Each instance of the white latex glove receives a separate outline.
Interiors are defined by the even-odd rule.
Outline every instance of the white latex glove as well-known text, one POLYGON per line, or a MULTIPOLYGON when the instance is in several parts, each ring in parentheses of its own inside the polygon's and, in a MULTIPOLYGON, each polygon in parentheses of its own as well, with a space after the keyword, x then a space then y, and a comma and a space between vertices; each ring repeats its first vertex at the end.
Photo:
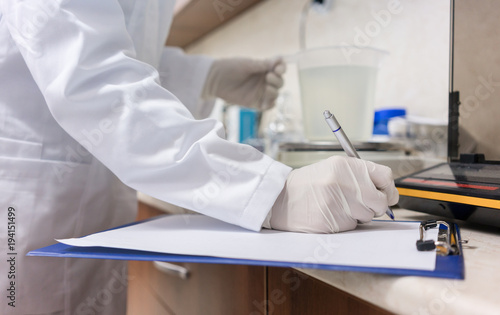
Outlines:
POLYGON ((285 64, 281 58, 277 58, 261 60, 256 60, 245 58, 229 58, 223 59, 215 60, 208 74, 206 82, 203 91, 203 97, 218 97, 232 103, 261 110, 265 110, 271 108, 278 96, 278 91, 283 85, 283 80, 282 76, 286 70, 285 64))
POLYGON ((355 229, 358 223, 367 223, 375 217, 384 215, 389 205, 395 205, 400 197, 395 187, 390 168, 371 162, 349 157, 335 156, 322 161, 294 170, 290 174, 282 191, 272 208, 270 216, 264 226, 280 230, 313 233, 333 233, 355 229))

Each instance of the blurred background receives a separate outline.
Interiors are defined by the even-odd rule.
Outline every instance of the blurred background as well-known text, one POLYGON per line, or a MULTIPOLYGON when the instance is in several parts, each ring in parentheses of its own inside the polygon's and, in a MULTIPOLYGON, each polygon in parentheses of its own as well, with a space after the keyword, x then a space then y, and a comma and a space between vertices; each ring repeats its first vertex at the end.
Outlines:
MULTIPOLYGON (((204 0, 178 1, 178 16, 174 23, 168 44, 182 46, 188 53, 209 55, 215 57, 251 56, 257 58, 265 58, 275 56, 293 56, 303 48, 308 49, 341 45, 353 45, 359 47, 372 47, 389 52, 379 66, 373 104, 374 110, 393 108, 403 108, 411 119, 416 118, 419 123, 435 125, 447 124, 450 65, 450 26, 451 6, 449 0, 396 1, 392 0, 346 0, 318 1, 324 4, 316 7, 312 0, 222 1, 208 1, 205 5, 205 18, 211 14, 216 21, 217 26, 189 42, 176 40, 176 29, 183 37, 197 27, 208 29, 206 22, 202 19, 193 25, 182 24, 182 16, 186 17, 198 7, 202 7, 204 0), (301 42, 301 30, 304 35, 301 42)), ((462 116, 460 121, 463 128, 461 149, 466 152, 475 151, 487 154, 486 158, 491 160, 500 159, 500 141, 496 135, 493 119, 500 111, 498 104, 500 98, 498 88, 500 61, 497 53, 500 47, 499 27, 500 23, 493 12, 500 12, 500 3, 493 0, 481 0, 475 1, 457 0, 455 11, 455 38, 454 89, 460 91, 462 103, 462 116)), ((299 80, 294 62, 290 62, 285 78, 286 113, 295 129, 301 131, 303 127, 299 80)), ((276 116, 277 108, 263 114, 260 129, 265 128, 276 116)))

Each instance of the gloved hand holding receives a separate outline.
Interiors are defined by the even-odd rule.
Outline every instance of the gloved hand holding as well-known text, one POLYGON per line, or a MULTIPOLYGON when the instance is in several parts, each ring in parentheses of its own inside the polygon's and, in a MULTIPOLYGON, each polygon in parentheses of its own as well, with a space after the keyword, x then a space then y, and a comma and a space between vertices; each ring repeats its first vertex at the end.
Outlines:
POLYGON ((313 233, 333 233, 355 229, 358 223, 366 223, 378 216, 382 216, 386 211, 388 206, 398 203, 399 195, 395 187, 390 168, 371 162, 349 157, 335 156, 324 160, 292 171, 288 177, 282 191, 272 208, 269 221, 263 227, 289 231, 313 233))
POLYGON ((278 91, 283 85, 283 80, 282 76, 286 69, 285 64, 281 58, 277 58, 261 60, 256 60, 245 58, 230 58, 215 60, 208 74, 202 95, 205 97, 218 97, 232 103, 261 110, 265 110, 271 108, 278 96, 278 91))

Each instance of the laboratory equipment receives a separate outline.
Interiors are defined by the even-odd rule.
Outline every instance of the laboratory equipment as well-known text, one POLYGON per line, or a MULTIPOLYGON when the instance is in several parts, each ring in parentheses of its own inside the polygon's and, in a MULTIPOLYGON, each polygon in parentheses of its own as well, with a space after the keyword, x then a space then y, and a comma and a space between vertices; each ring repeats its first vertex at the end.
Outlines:
MULTIPOLYGON (((395 182, 400 194, 399 205, 405 208, 432 214, 471 222, 500 227, 500 161, 487 160, 485 155, 480 153, 470 154, 463 154, 463 149, 460 145, 463 137, 459 132, 459 118, 468 118, 471 114, 466 102, 468 98, 464 98, 464 104, 460 105, 460 93, 454 89, 454 70, 469 67, 474 63, 470 60, 463 58, 455 60, 455 16, 457 12, 454 0, 451 3, 451 23, 450 68, 448 134, 448 162, 420 171, 398 179, 395 182), (466 65, 458 63, 468 62, 466 65), (455 65, 454 60, 460 65, 455 65)), ((482 42, 484 50, 491 50, 489 38, 482 42)), ((470 45, 467 41, 463 42, 465 49, 470 49, 470 45)), ((488 122, 484 121, 481 127, 486 128, 488 122)), ((473 85, 471 90, 478 91, 478 87, 473 85)), ((493 63, 489 61, 488 68, 492 68, 493 63)), ((476 108, 478 112, 487 108, 476 108)), ((471 88, 464 84, 461 88, 471 88)), ((471 35, 477 37, 481 34, 471 35)))
POLYGON ((334 46, 305 50, 296 55, 302 106, 304 133, 306 138, 310 141, 331 141, 331 132, 317 114, 327 108, 335 111, 337 117, 345 123, 346 131, 354 142, 367 141, 372 137, 374 113, 374 98, 377 73, 380 62, 387 53, 384 51, 368 47, 355 47, 334 46))
POLYGON ((374 122, 373 135, 390 135, 388 128, 389 120, 390 120, 396 117, 404 117, 406 114, 406 109, 402 108, 386 108, 380 109, 375 111, 374 118, 374 122))

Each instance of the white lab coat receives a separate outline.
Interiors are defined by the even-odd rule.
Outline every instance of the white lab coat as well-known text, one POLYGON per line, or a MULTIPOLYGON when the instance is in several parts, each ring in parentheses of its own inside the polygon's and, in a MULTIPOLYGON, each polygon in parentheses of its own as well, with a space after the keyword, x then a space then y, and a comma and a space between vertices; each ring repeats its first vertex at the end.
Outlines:
POLYGON ((222 124, 213 120, 200 120, 211 108, 199 107, 199 96, 211 63, 209 58, 184 56, 179 50, 163 48, 172 14, 173 1, 145 0, 53 0, 0 0, 0 212, 4 223, 0 224, 1 256, 0 270, 1 314, 124 314, 127 275, 125 264, 115 261, 34 257, 24 257, 27 251, 54 243, 55 238, 77 237, 132 221, 135 215, 135 189, 162 200, 254 230, 258 230, 282 187, 290 169, 251 148, 224 141, 222 124), (15 301, 15 308, 7 303, 15 301))

